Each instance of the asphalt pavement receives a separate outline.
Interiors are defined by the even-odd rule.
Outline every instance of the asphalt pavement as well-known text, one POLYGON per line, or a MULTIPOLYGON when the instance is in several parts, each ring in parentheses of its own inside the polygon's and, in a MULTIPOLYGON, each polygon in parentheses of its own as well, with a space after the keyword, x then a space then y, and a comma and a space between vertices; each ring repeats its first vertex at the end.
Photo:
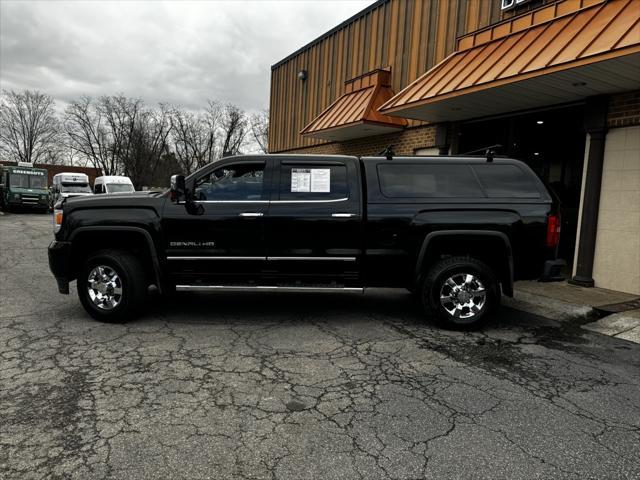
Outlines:
POLYGON ((365 294, 183 294, 168 302, 150 298, 146 315, 129 325, 102 324, 89 319, 79 304, 73 284, 71 295, 60 295, 47 266, 46 247, 52 238, 51 217, 39 214, 8 214, 0 216, 0 479, 72 478, 83 479, 378 479, 636 479, 640 477, 640 345, 582 330, 576 326, 504 308, 486 329, 472 333, 442 331, 425 320, 407 293, 376 289, 365 294))

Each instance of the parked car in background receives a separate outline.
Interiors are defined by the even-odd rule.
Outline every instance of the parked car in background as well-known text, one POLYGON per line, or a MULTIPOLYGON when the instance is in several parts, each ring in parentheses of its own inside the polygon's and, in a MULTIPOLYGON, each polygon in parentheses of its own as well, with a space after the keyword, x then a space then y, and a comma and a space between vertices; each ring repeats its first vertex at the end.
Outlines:
POLYGON ((94 193, 97 194, 130 193, 135 191, 133 184, 129 177, 125 176, 100 176, 102 177, 97 177, 94 183, 94 193))
POLYGON ((93 193, 89 183, 89 176, 83 173, 67 172, 63 172, 53 176, 50 197, 50 208, 63 198, 91 195, 93 193))
POLYGON ((151 283, 160 291, 360 291, 369 287, 408 288, 419 297, 428 316, 452 327, 478 327, 499 303, 501 293, 512 297, 514 279, 537 279, 556 266, 555 254, 559 238, 558 204, 529 166, 514 159, 463 157, 367 157, 295 155, 267 155, 263 156, 228 157, 204 167, 188 177, 174 176, 169 193, 140 192, 118 195, 68 199, 56 206, 55 239, 49 247, 49 262, 61 293, 69 293, 69 281, 77 279, 79 299, 89 314, 103 321, 121 321, 131 317, 145 307, 145 296, 151 283))
POLYGON ((4 166, 0 168, 0 207, 3 210, 8 210, 14 207, 21 207, 43 211, 49 210, 49 192, 47 188, 48 173, 46 169, 33 168, 32 164, 26 163, 21 163, 16 166, 4 166))

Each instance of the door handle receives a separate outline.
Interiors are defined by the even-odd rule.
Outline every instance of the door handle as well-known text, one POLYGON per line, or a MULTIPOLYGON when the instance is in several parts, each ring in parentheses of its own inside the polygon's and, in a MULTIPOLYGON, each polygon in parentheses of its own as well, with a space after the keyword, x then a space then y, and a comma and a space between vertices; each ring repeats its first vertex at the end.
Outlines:
POLYGON ((353 213, 332 213, 332 215, 330 216, 337 218, 349 218, 354 217, 357 215, 353 213))
POLYGON ((260 212, 245 212, 238 215, 241 217, 262 217, 264 213, 260 212))

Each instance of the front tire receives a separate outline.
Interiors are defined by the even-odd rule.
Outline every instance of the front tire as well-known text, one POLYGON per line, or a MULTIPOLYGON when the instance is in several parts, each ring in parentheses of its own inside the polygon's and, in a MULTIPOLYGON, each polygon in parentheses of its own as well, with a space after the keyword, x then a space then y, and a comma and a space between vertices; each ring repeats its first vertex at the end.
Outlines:
POLYGON ((147 295, 147 278, 142 263, 131 253, 118 250, 102 250, 90 256, 83 265, 77 279, 78 296, 84 308, 94 319, 104 322, 123 322, 133 319, 139 312, 147 295))
POLYGON ((492 311, 499 305, 500 297, 500 286, 492 270, 484 263, 474 258, 457 256, 444 259, 433 265, 426 276, 422 285, 421 299, 425 312, 443 326, 456 329, 469 329, 478 328, 488 320, 492 311))

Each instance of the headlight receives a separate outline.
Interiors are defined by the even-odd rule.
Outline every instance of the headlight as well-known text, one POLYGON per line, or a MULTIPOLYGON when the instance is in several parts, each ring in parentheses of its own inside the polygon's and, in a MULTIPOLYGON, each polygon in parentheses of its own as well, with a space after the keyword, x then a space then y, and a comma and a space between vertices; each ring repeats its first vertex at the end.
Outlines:
POLYGON ((63 210, 61 210, 55 209, 53 213, 54 233, 57 233, 60 229, 62 224, 63 218, 63 210))
POLYGON ((14 199, 18 199, 20 198, 20 194, 16 193, 14 193, 13 196, 14 199))

